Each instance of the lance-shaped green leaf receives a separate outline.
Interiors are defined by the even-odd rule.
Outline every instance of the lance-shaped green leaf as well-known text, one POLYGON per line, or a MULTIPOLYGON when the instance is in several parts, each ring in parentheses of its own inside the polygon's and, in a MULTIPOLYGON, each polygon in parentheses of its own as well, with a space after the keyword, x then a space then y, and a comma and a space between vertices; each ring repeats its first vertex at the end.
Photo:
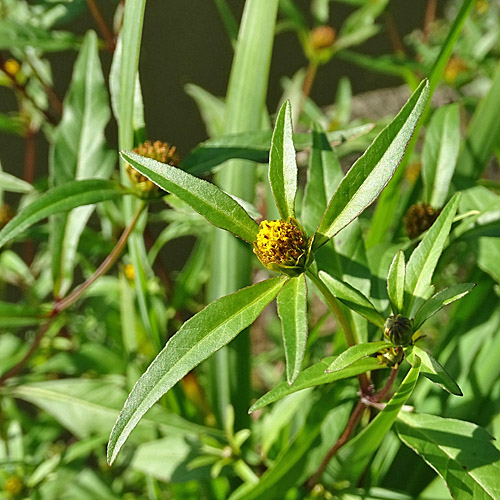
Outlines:
MULTIPOLYGON (((106 87, 99 59, 97 35, 93 31, 89 31, 86 36, 74 68, 70 89, 64 101, 64 109, 62 119, 55 132, 55 138, 50 157, 50 170, 52 186, 57 186, 76 179, 97 178, 109 178, 116 161, 116 153, 106 147, 104 132, 110 117, 110 112, 106 87)), ((79 239, 94 208, 93 206, 85 206, 77 209, 68 214, 62 214, 53 218, 51 232, 52 271, 56 294, 64 296, 71 285, 74 265, 79 239)))
POLYGON ((327 369, 336 358, 334 357, 328 357, 306 369, 300 373, 292 386, 285 382, 281 383, 263 396, 252 405, 249 412, 252 412, 264 407, 288 395, 304 389, 334 382, 343 379, 352 377, 370 371, 386 368, 385 365, 380 364, 376 358, 370 357, 365 357, 356 361, 343 369, 332 373, 326 372, 327 369))
POLYGON ((352 167, 341 182, 331 200, 318 228, 314 244, 316 249, 340 231, 373 202, 392 177, 404 154, 406 146, 424 109, 428 94, 428 81, 423 81, 415 91, 400 112, 389 125, 382 130, 364 154, 352 167))
POLYGON ((421 327, 424 322, 439 311, 443 307, 461 298, 470 292, 476 285, 473 283, 464 283, 462 284, 454 285, 439 292, 422 304, 422 305, 417 312, 414 319, 414 329, 416 330, 421 327))
MULTIPOLYGON (((200 144, 195 148, 191 152, 187 157, 183 159, 179 166, 192 174, 199 174, 204 173, 232 158, 239 158, 262 163, 268 163, 272 135, 271 131, 252 131, 215 137, 200 144)), ((374 128, 372 124, 366 124, 345 130, 330 132, 326 134, 329 143, 334 146, 338 145, 367 133, 374 128)), ((312 147, 313 141, 311 134, 307 133, 293 134, 293 140, 296 151, 301 151, 312 147)))
POLYGON ((29 183, 19 178, 7 173, 0 170, 0 191, 4 190, 9 192, 22 193, 28 193, 33 190, 33 186, 29 183))
POLYGON ((393 347, 393 343, 386 341, 377 341, 368 343, 358 344, 350 347, 338 356, 330 365, 326 370, 327 373, 337 372, 348 367, 359 360, 377 352, 382 349, 393 347))
POLYGON ((395 256, 389 269, 387 280, 387 291, 393 313, 398 314, 402 312, 403 308, 405 281, 405 257, 403 252, 401 249, 395 256))
POLYGON ((48 30, 41 27, 26 22, 22 23, 9 18, 0 20, 0 49, 4 49, 11 50, 15 48, 24 49, 28 47, 33 47, 41 50, 45 52, 66 50, 71 49, 77 49, 80 44, 80 40, 71 33, 67 31, 58 31, 48 30))
POLYGON ((428 379, 443 389, 450 393, 461 397, 463 394, 459 386, 440 363, 430 354, 416 345, 406 350, 406 357, 409 363, 414 364, 416 355, 421 361, 421 373, 428 379))
POLYGON ((152 405, 190 371, 209 356, 231 341, 240 332, 254 322, 261 312, 274 298, 284 283, 283 278, 274 278, 245 288, 211 303, 185 323, 177 333, 170 339, 133 388, 113 428, 108 445, 108 462, 112 463, 132 430, 152 405))
POLYGON ((271 142, 269 170, 269 179, 271 187, 281 218, 286 220, 290 217, 295 217, 295 199, 297 187, 297 166, 295 156, 295 150, 292 137, 292 129, 291 106, 288 100, 281 107, 277 118, 271 142))
POLYGON ((347 306, 367 319, 377 326, 382 328, 384 325, 385 319, 375 308, 368 298, 363 295, 363 294, 347 283, 339 280, 323 271, 319 271, 319 275, 321 279, 335 297, 347 306))
POLYGON ((429 202, 432 207, 439 208, 443 206, 448 195, 449 188, 456 164, 460 145, 460 119, 458 102, 439 108, 433 115, 428 128, 422 156, 422 174, 425 200, 429 202))
POLYGON ((307 287, 304 273, 288 280, 279 293, 277 301, 278 307, 278 313, 281 320, 283 341, 285 350, 286 364, 287 380, 290 385, 294 382, 299 374, 304 356, 306 346, 308 329, 307 320, 307 287))
POLYGON ((173 193, 202 215, 210 222, 216 226, 231 232, 250 243, 255 241, 258 230, 258 225, 238 203, 230 196, 209 182, 191 175, 180 169, 137 154, 132 152, 121 152, 122 158, 140 172, 164 190, 173 193))
POLYGON ((314 124, 313 133, 312 132, 313 144, 307 174, 307 180, 305 188, 301 216, 301 223, 303 224, 307 234, 312 234, 317 227, 326 208, 329 200, 343 177, 343 173, 339 162, 329 143, 326 135, 318 124, 314 124))
POLYGON ((453 498, 457 500, 468 498, 473 499, 490 500, 500 498, 500 451, 493 445, 491 436, 485 429, 470 422, 424 414, 413 413, 401 413, 395 426, 399 438, 409 447, 425 460, 428 465, 434 469, 445 482, 453 498))
POLYGON ((448 203, 444 208, 441 213, 412 254, 409 260, 406 270, 406 277, 405 290, 407 294, 405 301, 405 316, 412 317, 423 300, 427 299, 431 291, 431 282, 434 271, 447 239, 450 231, 451 225, 455 216, 460 197, 458 192, 448 203))
POLYGON ((10 221, 0 232, 0 247, 17 236, 37 222, 51 215, 67 211, 80 206, 94 204, 103 201, 117 199, 126 194, 131 194, 116 182, 108 180, 94 179, 75 181, 53 188, 49 190, 27 206, 10 221))
POLYGON ((379 447, 387 432, 389 431, 399 414, 401 409, 411 395, 416 384, 420 368, 420 362, 417 360, 406 376, 397 391, 381 412, 358 434, 343 447, 337 454, 335 461, 332 465, 336 472, 338 471, 338 479, 346 479, 353 482, 357 481, 368 463, 371 457, 379 447))

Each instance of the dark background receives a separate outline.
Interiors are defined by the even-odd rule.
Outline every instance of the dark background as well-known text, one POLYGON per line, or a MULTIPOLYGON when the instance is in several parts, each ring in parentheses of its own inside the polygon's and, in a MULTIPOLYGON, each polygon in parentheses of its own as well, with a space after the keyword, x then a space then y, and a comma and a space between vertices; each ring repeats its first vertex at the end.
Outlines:
MULTIPOLYGON (((212 0, 147 0, 140 65, 147 125, 150 138, 163 140, 175 144, 182 156, 198 143, 206 139, 206 132, 194 101, 184 93, 183 86, 191 81, 218 96, 225 94, 232 58, 232 48, 212 0)), ((333 103, 338 80, 343 74, 350 79, 354 93, 402 83, 398 79, 366 71, 346 62, 335 59, 319 70, 312 94, 319 106, 333 103)), ((279 80, 283 76, 291 76, 301 67, 306 66, 306 60, 295 33, 281 33, 276 39, 271 66, 268 100, 268 106, 271 112, 275 110, 282 91, 279 80)), ((410 2, 406 0, 393 0, 391 8, 401 36, 422 26, 426 2, 422 0, 410 2)), ((0 133, 0 160, 5 171, 22 177, 24 146, 24 139, 0 133)), ((76 54, 73 50, 62 53, 47 54, 47 58, 52 62, 53 76, 57 93, 62 99, 69 83, 76 54)), ((379 54, 393 52, 384 28, 381 33, 356 50, 370 54, 379 54)), ((78 19, 69 24, 57 27, 83 35, 90 28, 97 29, 89 12, 85 11, 78 19)), ((340 2, 331 2, 330 24, 337 30, 352 8, 340 2)), ((37 177, 46 173, 48 146, 40 133, 37 148, 37 177)), ((0 112, 8 112, 16 109, 16 102, 10 89, 0 88, 0 112)), ((107 21, 111 24, 116 3, 109 0, 96 0, 107 21)), ((244 0, 234 0, 229 2, 238 20, 241 16, 244 0)), ((108 74, 112 55, 103 50, 101 56, 104 72, 108 74)), ((116 127, 113 122, 107 129, 110 145, 116 146, 116 127)), ((296 4, 308 15, 309 0, 297 0, 296 4)), ((384 19, 378 21, 383 25, 384 19)))

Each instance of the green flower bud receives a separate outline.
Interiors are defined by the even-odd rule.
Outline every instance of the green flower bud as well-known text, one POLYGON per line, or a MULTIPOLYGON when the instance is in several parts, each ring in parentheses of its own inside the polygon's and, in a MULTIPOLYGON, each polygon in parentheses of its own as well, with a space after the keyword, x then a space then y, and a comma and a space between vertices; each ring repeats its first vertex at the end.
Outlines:
POLYGON ((384 335, 394 344, 398 346, 406 346, 412 344, 413 326, 413 321, 399 314, 395 316, 391 315, 386 321, 384 327, 384 335))

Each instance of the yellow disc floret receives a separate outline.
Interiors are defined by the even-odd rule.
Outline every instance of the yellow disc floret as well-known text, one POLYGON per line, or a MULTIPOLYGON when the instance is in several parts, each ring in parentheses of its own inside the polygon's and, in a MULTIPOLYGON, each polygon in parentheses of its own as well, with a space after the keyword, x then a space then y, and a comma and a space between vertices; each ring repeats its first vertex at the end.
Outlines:
POLYGON ((254 243, 254 252, 262 263, 264 265, 270 269, 287 273, 287 268, 291 268, 295 270, 303 269, 307 258, 308 241, 302 230, 294 220, 290 219, 289 221, 281 220, 275 220, 273 221, 265 220, 260 223, 259 230, 256 241, 254 243))

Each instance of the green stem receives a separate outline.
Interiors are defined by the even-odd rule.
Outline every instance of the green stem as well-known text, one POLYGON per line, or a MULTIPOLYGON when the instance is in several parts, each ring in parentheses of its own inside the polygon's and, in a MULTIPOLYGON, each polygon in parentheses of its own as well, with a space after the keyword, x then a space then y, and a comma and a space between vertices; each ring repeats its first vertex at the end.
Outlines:
MULTIPOLYGON (((246 0, 227 92, 225 132, 229 134, 260 129, 267 91, 268 78, 278 4, 278 0, 246 0)), ((219 423, 224 423, 227 405, 232 404, 235 411, 235 429, 249 427, 248 407, 250 402, 250 337, 248 329, 239 334, 237 338, 226 348, 221 349, 210 359, 211 367, 214 411, 219 423)), ((251 283, 251 249, 232 235, 222 230, 216 230, 214 238, 212 274, 210 279, 208 299, 211 301, 235 291, 251 283)), ((216 176, 216 182, 223 190, 248 201, 253 201, 255 194, 255 168, 251 163, 239 160, 233 160, 225 165, 216 176)))
MULTIPOLYGON (((309 269, 306 272, 306 276, 310 278, 323 296, 343 330, 346 341, 349 347, 360 343, 357 333, 353 327, 350 320, 345 313, 340 303, 316 273, 309 269)), ((371 394, 370 382, 365 372, 357 376, 358 378, 361 390, 364 395, 368 395, 371 394)))
POLYGON ((357 338, 357 334, 353 328, 351 323, 347 317, 340 303, 320 278, 319 276, 310 270, 305 273, 313 282, 325 299, 343 330, 348 346, 350 347, 359 343, 359 339, 357 338))

